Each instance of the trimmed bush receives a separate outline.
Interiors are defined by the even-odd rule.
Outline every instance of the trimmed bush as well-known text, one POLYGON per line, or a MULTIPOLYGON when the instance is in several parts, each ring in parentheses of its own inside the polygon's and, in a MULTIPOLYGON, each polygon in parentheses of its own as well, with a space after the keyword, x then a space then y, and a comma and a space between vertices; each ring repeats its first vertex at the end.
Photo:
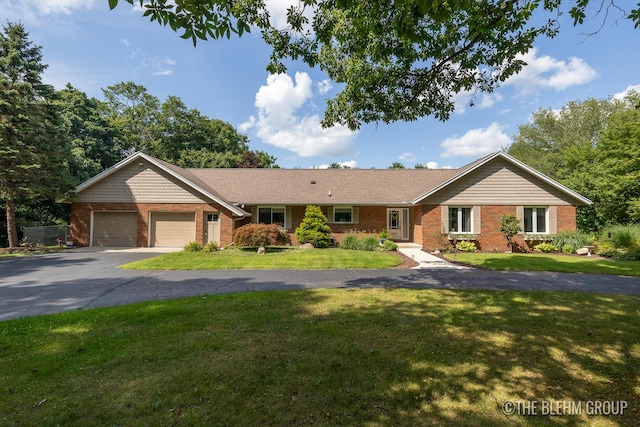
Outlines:
POLYGON ((554 244, 544 242, 534 246, 533 250, 536 252, 543 253, 549 253, 558 251, 558 249, 554 244))
POLYGON ((234 233, 234 241, 237 246, 252 247, 280 246, 289 244, 291 243, 289 235, 281 229, 276 224, 247 224, 237 229, 234 233))
POLYGON ((205 245, 204 246, 202 250, 204 252, 214 252, 219 250, 219 245, 217 242, 213 241, 211 242, 209 242, 205 245))
POLYGON ((331 230, 328 224, 328 220, 322 212, 319 206, 307 205, 305 212, 305 216, 299 227, 295 231, 296 237, 299 244, 311 243, 315 248, 325 248, 333 245, 333 240, 331 237, 331 230))
POLYGON ((456 249, 465 252, 474 252, 478 249, 477 248, 474 242, 465 240, 459 242, 455 244, 456 249))
POLYGON ((192 241, 185 245, 183 249, 184 252, 200 252, 203 250, 203 246, 200 242, 192 241))

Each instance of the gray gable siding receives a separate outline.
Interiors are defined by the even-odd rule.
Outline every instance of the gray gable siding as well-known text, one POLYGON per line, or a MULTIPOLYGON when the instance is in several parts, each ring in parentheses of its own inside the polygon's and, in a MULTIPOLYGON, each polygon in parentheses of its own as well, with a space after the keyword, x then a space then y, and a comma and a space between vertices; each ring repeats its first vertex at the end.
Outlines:
POLYGON ((79 193, 75 201, 82 202, 119 202, 148 203, 203 203, 202 199, 189 190, 184 184, 177 182, 165 172, 147 162, 134 162, 116 171, 106 179, 97 182, 79 193))
POLYGON ((496 158, 487 164, 463 177, 424 200, 423 203, 450 205, 526 205, 530 206, 543 205, 572 205, 572 200, 563 192, 501 158, 496 158))

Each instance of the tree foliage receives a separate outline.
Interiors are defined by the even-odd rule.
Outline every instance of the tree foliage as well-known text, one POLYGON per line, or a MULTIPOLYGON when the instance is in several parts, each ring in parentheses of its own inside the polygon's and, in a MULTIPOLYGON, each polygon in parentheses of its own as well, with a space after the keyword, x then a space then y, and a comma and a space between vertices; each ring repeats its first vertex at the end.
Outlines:
POLYGON ((300 225, 295 231, 296 238, 299 244, 311 243, 315 248, 325 248, 330 246, 334 243, 331 237, 331 231, 326 217, 322 212, 319 206, 311 205, 307 205, 304 218, 300 225))
POLYGON ((9 22, 2 29, 0 36, 0 197, 5 203, 9 247, 18 246, 16 220, 16 204, 29 200, 57 197, 70 188, 70 182, 67 172, 66 163, 69 156, 68 138, 59 108, 55 103, 55 91, 53 87, 42 83, 41 76, 46 67, 42 62, 41 47, 34 45, 28 38, 28 34, 23 25, 9 22))
MULTIPOLYGON (((287 28, 276 28, 270 19, 265 0, 228 1, 222 0, 172 2, 165 0, 126 0, 129 4, 139 3, 144 9, 144 16, 170 28, 196 44, 198 40, 228 38, 233 34, 242 35, 255 27, 272 50, 267 70, 274 74, 286 71, 284 62, 290 59, 302 61, 325 71, 333 81, 343 84, 343 90, 327 103, 323 124, 328 127, 339 122, 355 130, 363 123, 413 120, 428 115, 446 121, 454 109, 453 96, 461 92, 489 92, 510 76, 520 71, 524 63, 518 56, 528 51, 539 37, 554 37, 559 29, 558 16, 568 8, 575 26, 583 23, 590 3, 598 0, 570 2, 559 0, 455 0, 451 1, 377 0, 363 1, 349 0, 304 0, 287 9, 287 28)), ((607 3, 601 0, 601 9, 617 9, 637 27, 640 23, 640 8, 627 12, 613 2, 607 3)), ((112 9, 117 6, 119 0, 108 0, 112 9)))
POLYGON ((513 237, 519 233, 522 229, 520 221, 515 214, 512 213, 503 215, 500 219, 499 231, 503 234, 507 242, 508 247, 511 252, 513 249, 513 237))
POLYGON ((559 111, 540 110, 534 114, 530 123, 520 126, 508 153, 552 178, 592 200, 593 206, 578 208, 577 223, 582 231, 596 231, 610 223, 626 223, 639 220, 638 205, 640 198, 640 144, 640 95, 631 92, 625 99, 571 101, 559 111))

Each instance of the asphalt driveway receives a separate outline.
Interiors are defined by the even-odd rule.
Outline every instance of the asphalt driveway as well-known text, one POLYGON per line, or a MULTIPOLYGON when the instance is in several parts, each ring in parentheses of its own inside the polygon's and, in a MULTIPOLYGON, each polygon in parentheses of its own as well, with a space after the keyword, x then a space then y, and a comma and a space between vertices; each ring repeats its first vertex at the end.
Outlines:
POLYGON ((0 259, 0 320, 73 310, 200 295, 272 290, 286 290, 324 288, 387 288, 446 289, 531 290, 543 290, 640 295, 640 278, 581 274, 526 272, 500 272, 477 269, 365 270, 306 270, 302 271, 276 270, 153 271, 133 271, 116 268, 124 263, 157 255, 143 252, 96 252, 71 250, 63 252, 33 256, 0 259))

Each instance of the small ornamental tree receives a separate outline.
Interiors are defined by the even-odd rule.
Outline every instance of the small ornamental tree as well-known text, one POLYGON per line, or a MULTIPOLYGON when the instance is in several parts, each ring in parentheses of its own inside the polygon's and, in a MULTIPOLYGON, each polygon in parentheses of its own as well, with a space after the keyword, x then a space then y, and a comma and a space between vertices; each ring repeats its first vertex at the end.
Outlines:
POLYGON ((296 237, 299 244, 311 243, 315 248, 325 248, 331 246, 333 241, 330 235, 331 231, 327 219, 318 206, 308 205, 305 211, 305 216, 299 227, 295 231, 296 237))
POLYGON ((519 221, 515 214, 511 213, 502 216, 500 220, 500 224, 499 231, 503 233, 507 242, 510 251, 513 251, 513 237, 519 233, 522 229, 519 221))
POLYGON ((236 229, 233 236, 235 245, 239 246, 252 247, 281 246, 286 245, 291 243, 288 234, 282 230, 277 225, 271 224, 247 224, 236 229))

